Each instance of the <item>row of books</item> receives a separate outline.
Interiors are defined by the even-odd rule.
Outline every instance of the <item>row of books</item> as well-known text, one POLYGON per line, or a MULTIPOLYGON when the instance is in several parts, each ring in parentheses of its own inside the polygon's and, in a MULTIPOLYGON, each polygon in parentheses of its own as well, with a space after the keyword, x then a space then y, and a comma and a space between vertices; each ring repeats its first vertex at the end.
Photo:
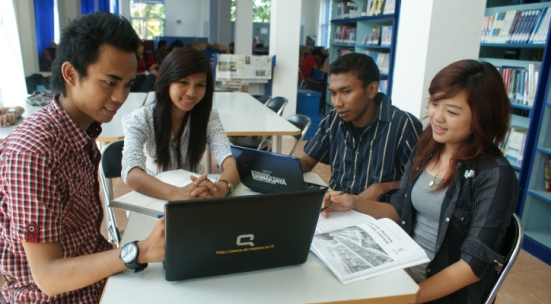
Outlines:
POLYGON ((373 16, 393 14, 395 10, 396 0, 364 0, 363 5, 361 12, 359 11, 359 7, 354 1, 348 0, 343 0, 337 4, 337 19, 356 18, 362 16, 373 16))
POLYGON ((527 128, 519 127, 511 127, 508 132, 505 139, 503 144, 500 147, 505 157, 510 160, 516 162, 522 162, 528 130, 527 128))
POLYGON ((485 16, 482 28, 481 41, 483 43, 514 44, 545 44, 551 16, 551 9, 547 8, 526 10, 522 11, 518 10, 511 10, 504 12, 499 12, 492 16, 485 16))
POLYGON ((380 26, 372 28, 372 33, 370 33, 366 34, 362 42, 363 45, 371 45, 390 46, 391 42, 392 30, 392 26, 380 26))
POLYGON ((528 106, 533 106, 536 90, 538 84, 539 72, 541 65, 537 63, 530 63, 528 69, 517 67, 503 67, 499 68, 509 99, 512 104, 518 104, 528 106))
POLYGON ((380 73, 383 74, 388 74, 389 68, 389 53, 376 52, 372 51, 365 51, 361 52, 363 53, 373 58, 373 59, 379 68, 380 73))
MULTIPOLYGON (((373 59, 378 67, 381 74, 388 74, 389 68, 389 53, 376 52, 370 51, 364 51, 360 53, 363 53, 373 58, 373 59)), ((354 50, 350 49, 341 49, 339 52, 339 57, 350 53, 354 53, 354 50)))
POLYGON ((374 16, 383 15, 394 14, 395 10, 396 0, 364 0, 364 5, 361 14, 363 16, 374 16))
POLYGON ((354 44, 355 42, 356 31, 356 27, 350 26, 345 26, 338 26, 335 28, 335 32, 334 43, 341 44, 354 44))

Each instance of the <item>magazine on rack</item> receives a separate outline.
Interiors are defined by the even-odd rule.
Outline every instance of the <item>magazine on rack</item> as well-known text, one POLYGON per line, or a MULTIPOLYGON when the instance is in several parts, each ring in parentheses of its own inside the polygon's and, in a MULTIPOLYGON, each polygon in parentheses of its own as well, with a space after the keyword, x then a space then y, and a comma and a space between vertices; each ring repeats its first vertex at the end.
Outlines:
POLYGON ((344 285, 355 281, 362 280, 383 274, 399 269, 406 268, 430 261, 425 252, 401 227, 393 221, 385 218, 377 220, 370 216, 352 210, 344 212, 331 212, 327 219, 320 216, 311 247, 311 251, 315 254, 324 262, 344 285))

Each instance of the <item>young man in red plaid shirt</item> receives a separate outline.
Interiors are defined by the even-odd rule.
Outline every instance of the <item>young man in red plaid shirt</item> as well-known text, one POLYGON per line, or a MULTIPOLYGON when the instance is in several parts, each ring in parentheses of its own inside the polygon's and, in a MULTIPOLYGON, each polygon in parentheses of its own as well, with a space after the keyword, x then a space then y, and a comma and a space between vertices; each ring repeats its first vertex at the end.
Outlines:
POLYGON ((150 262, 164 261, 164 219, 159 220, 150 236, 145 240, 128 244, 122 249, 114 249, 99 232, 104 212, 99 198, 98 169, 100 154, 94 141, 101 131, 101 123, 110 121, 124 102, 136 77, 137 62, 135 53, 139 39, 128 20, 108 13, 94 13, 74 21, 63 32, 52 69, 52 91, 56 94, 52 102, 27 119, 6 138, 0 151, 0 230, 1 270, 5 282, 2 292, 3 302, 14 303, 61 302, 66 303, 99 303, 106 277, 129 268, 140 271, 150 262))

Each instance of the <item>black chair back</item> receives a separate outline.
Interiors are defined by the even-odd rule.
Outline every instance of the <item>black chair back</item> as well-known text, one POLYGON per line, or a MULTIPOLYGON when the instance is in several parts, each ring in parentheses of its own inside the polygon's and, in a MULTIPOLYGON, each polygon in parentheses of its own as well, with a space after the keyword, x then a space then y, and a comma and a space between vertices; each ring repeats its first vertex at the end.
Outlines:
POLYGON ((105 147, 102 154, 102 159, 101 163, 103 170, 103 172, 106 178, 115 178, 121 176, 122 164, 121 165, 122 159, 122 152, 124 144, 124 140, 119 140, 121 141, 114 142, 105 147))
POLYGON ((282 97, 275 97, 266 103, 266 106, 281 116, 283 113, 284 108, 288 101, 286 98, 282 97))
POLYGON ((268 95, 253 95, 253 97, 263 104, 265 104, 269 101, 271 97, 268 95))

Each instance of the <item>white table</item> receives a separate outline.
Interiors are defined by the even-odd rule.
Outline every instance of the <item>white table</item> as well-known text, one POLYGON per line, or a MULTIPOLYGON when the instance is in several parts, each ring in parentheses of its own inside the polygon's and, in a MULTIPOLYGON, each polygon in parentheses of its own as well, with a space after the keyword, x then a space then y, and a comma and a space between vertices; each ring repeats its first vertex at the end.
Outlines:
MULTIPOLYGON (((130 93, 126 101, 113 118, 111 122, 102 124, 102 132, 96 140, 102 144, 112 142, 124 138, 122 127, 122 117, 139 108, 143 105, 147 95, 147 93, 130 93)), ((22 115, 22 117, 17 120, 15 125, 4 127, 0 127, 0 143, 24 120, 42 108, 37 106, 32 106, 26 103, 24 107, 25 111, 22 115)))
MULTIPOLYGON (((273 136, 273 151, 277 153, 281 153, 281 140, 283 135, 289 135, 293 136, 301 133, 301 130, 286 120, 258 101, 248 93, 238 92, 214 92, 213 108, 217 110, 227 135, 230 136, 273 136)), ((205 162, 205 171, 211 173, 210 152, 207 147, 205 162)))
POLYGON ((124 138, 124 135, 122 125, 122 118, 130 113, 135 110, 140 108, 144 103, 147 97, 147 93, 133 92, 129 94, 127 99, 122 106, 117 112, 113 118, 109 123, 102 123, 102 132, 97 139, 98 142, 102 143, 107 143, 116 141, 124 138))
MULTIPOLYGON (((414 303, 419 287, 402 269, 370 279, 343 285, 334 275, 323 262, 311 253, 305 264, 294 266, 222 276, 175 282, 166 282, 162 263, 152 263, 142 272, 135 274, 130 269, 109 278, 102 296, 101 303, 294 303, 337 302, 361 300, 362 302, 381 303, 414 303)), ((152 230, 157 219, 132 212, 123 237, 122 244, 135 240, 145 239, 152 230)), ((305 181, 318 183, 322 180, 314 173, 305 174, 305 181)))

